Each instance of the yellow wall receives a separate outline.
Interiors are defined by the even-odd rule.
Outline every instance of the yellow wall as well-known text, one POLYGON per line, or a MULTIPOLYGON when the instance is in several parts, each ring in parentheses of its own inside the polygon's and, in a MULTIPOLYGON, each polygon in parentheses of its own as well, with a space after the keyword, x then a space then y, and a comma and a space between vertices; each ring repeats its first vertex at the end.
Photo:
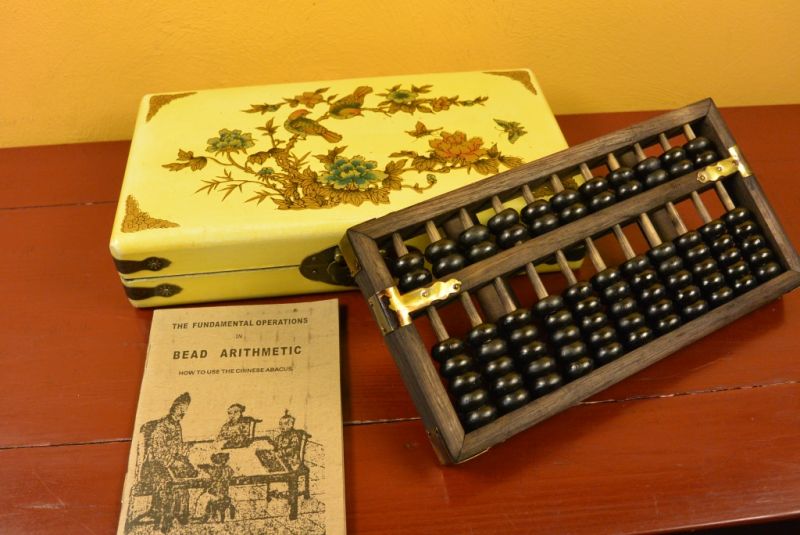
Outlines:
POLYGON ((466 0, 281 1, 121 0, 117 1, 77 0, 5 0, 0 6, 0 147, 130 138, 138 101, 144 93, 380 75, 528 67, 535 71, 556 113, 673 108, 710 95, 722 106, 800 102, 800 2, 792 0, 771 2, 687 0, 667 2, 574 0, 565 2, 466 0))

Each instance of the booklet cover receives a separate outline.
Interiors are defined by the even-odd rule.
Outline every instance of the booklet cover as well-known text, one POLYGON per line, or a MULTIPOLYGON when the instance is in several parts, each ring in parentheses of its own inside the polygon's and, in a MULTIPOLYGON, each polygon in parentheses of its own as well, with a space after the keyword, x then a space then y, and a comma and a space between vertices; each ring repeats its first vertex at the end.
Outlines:
POLYGON ((304 303, 158 310, 154 312, 123 494, 118 534, 247 534, 256 533, 307 534, 345 534, 345 515, 337 300, 304 303))

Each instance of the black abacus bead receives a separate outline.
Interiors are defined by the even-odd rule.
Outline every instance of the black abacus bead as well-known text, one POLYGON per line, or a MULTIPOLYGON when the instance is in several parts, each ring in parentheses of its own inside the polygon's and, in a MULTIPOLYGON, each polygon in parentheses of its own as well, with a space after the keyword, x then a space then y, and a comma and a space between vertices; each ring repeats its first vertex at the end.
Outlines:
POLYGON ((730 234, 725 233, 715 238, 711 243, 711 247, 713 251, 717 254, 721 252, 729 249, 736 246, 736 242, 730 234))
POLYGON ((721 216, 721 219, 725 222, 729 229, 733 229, 739 224, 752 219, 752 214, 746 207, 736 207, 721 216))
POLYGON ((487 424, 496 419, 498 415, 497 409, 491 405, 483 405, 477 409, 470 411, 463 416, 463 424, 466 430, 474 430, 487 424))
POLYGON ((659 283, 659 278, 655 270, 649 268, 633 275, 630 279, 631 286, 638 292, 655 284, 659 283))
POLYGON ((607 345, 597 349, 595 356, 595 361, 601 364, 605 364, 617 359, 625 352, 624 347, 621 343, 615 341, 607 345))
POLYGON ((513 208, 505 208, 491 217, 487 222, 487 226, 493 233, 497 234, 519 222, 519 215, 513 208))
POLYGON ((691 270, 693 277, 697 279, 701 279, 706 276, 719 270, 717 262, 712 258, 706 258, 691 266, 691 270))
POLYGON ((505 229, 500 232, 497 237, 497 243, 504 249, 508 249, 527 240, 529 236, 528 229, 521 224, 517 223, 508 228, 505 229))
POLYGON ((432 269, 433 274, 438 278, 440 278, 451 273, 453 273, 465 267, 467 263, 465 257, 460 254, 452 254, 438 260, 433 264, 432 269))
POLYGON ((760 266, 755 270, 755 274, 757 278, 760 282, 764 282, 773 278, 781 273, 782 269, 778 263, 774 262, 770 262, 761 266, 760 266))
POLYGON ((516 329, 531 323, 534 319, 534 317, 530 310, 523 308, 518 308, 498 318, 497 325, 501 332, 507 335, 516 329))
POLYGON ((629 297, 610 304, 608 308, 610 315, 615 318, 623 318, 631 314, 638 312, 638 306, 636 302, 633 298, 629 297))
POLYGON ((744 276, 750 274, 750 269, 748 265, 744 261, 740 261, 735 263, 724 268, 725 274, 729 280, 735 280, 744 276))
POLYGON ((589 200, 589 209, 592 211, 597 211, 609 206, 616 202, 616 196, 613 191, 607 190, 596 195, 589 200))
POLYGON ((676 238, 673 242, 680 251, 687 251, 697 246, 705 243, 701 234, 696 231, 689 231, 676 238))
POLYGON ((689 173, 694 170, 694 165, 692 161, 685 159, 684 160, 678 161, 667 167, 668 172, 671 177, 677 177, 682 176, 689 173))
POLYGON ((585 375, 592 371, 594 368, 594 364, 593 360, 587 357, 585 357, 569 363, 565 371, 565 375, 570 379, 576 379, 585 375))
POLYGON ((632 278, 634 275, 652 267, 652 265, 647 257, 642 255, 638 255, 623 263, 620 267, 620 269, 628 278, 632 278))
POLYGON ((748 236, 760 233, 760 229, 757 223, 752 220, 748 220, 737 225, 732 231, 732 233, 735 239, 740 242, 747 238, 748 236))
POLYGON ((608 325, 608 316, 603 312, 598 312, 581 317, 579 321, 579 325, 582 330, 589 332, 596 330, 608 325))
POLYGON ((569 222, 574 221, 588 215, 589 209, 582 203, 576 203, 558 212, 560 220, 565 222, 569 222))
POLYGON ((626 334, 624 342, 628 347, 633 348, 639 347, 644 344, 652 340, 655 336, 653 330, 648 327, 641 327, 626 334))
POLYGON ((581 338, 581 334, 579 329, 575 324, 570 324, 551 333, 550 338, 553 344, 560 347, 571 344, 580 340, 581 338))
POLYGON ((699 168, 707 166, 715 163, 718 159, 716 152, 709 150, 710 151, 705 151, 692 157, 692 162, 695 168, 699 168))
POLYGON ((684 307, 702 298, 703 295, 700 288, 695 285, 689 285, 678 290, 675 295, 675 301, 679 307, 684 307))
POLYGON ((718 271, 709 274, 700 279, 700 286, 706 293, 710 293, 716 291, 721 288, 725 286, 726 282, 725 277, 718 271))
POLYGON ((470 263, 475 263, 485 259, 497 253, 498 251, 497 245, 489 241, 485 241, 469 247, 466 254, 467 258, 470 263))
POLYGON ((637 180, 633 180, 620 185, 616 188, 618 197, 621 199, 626 199, 635 195, 639 193, 645 189, 642 183, 637 180))
POLYGON ((458 241, 462 246, 467 248, 488 240, 491 238, 491 233, 487 227, 483 225, 474 225, 461 232, 458 238, 458 241))
POLYGON ((641 289, 639 293, 639 299, 644 303, 652 303, 669 297, 666 287, 659 282, 641 289))
POLYGON ((619 167, 619 168, 610 172, 606 177, 608 181, 613 187, 617 188, 626 183, 636 179, 636 175, 633 169, 626 167, 619 167))
POLYGON ((555 214, 550 213, 533 220, 530 224, 529 231, 532 236, 538 236, 555 229, 560 225, 560 221, 555 214))
POLYGON ((701 243, 687 250, 684 250, 683 257, 691 266, 705 259, 709 258, 711 254, 711 250, 709 246, 704 243, 701 243))
POLYGON ((495 378, 511 372, 515 370, 513 360, 509 357, 504 355, 486 363, 483 369, 485 375, 491 378, 495 378))
POLYGON ((677 255, 664 260, 658 264, 656 268, 659 274, 663 277, 668 277, 673 274, 684 271, 683 266, 684 266, 682 258, 677 255))
POLYGON ((607 268, 593 275, 591 281, 592 285, 599 291, 600 291, 608 287, 623 281, 622 276, 618 270, 614 268, 607 268))
POLYGON ((580 301, 573 306, 573 311, 577 317, 581 318, 593 315, 603 310, 601 301, 595 296, 591 296, 581 301, 580 301))
POLYGON ((542 358, 543 357, 549 356, 549 350, 546 344, 540 340, 535 340, 516 348, 514 352, 515 359, 520 362, 525 363, 542 358))
POLYGON ((643 328, 648 328, 643 314, 636 311, 618 319, 617 324, 618 330, 625 334, 636 331, 643 328))
POLYGON ((492 393, 496 396, 500 396, 524 387, 524 382, 522 376, 515 370, 494 379, 491 384, 492 393))
POLYGON ((453 254, 460 252, 458 245, 455 240, 444 238, 431 243, 425 248, 425 256, 431 263, 453 254))
POLYGON ((550 295, 538 301, 533 308, 534 312, 538 317, 542 318, 552 313, 564 308, 565 305, 562 297, 557 295, 550 295))
POLYGON ((401 275, 421 269, 425 263, 425 258, 421 253, 415 252, 409 252, 396 259, 394 263, 393 272, 397 275, 401 275))
POLYGON ((663 169, 658 169, 649 174, 645 177, 643 182, 644 186, 648 189, 653 188, 664 183, 668 181, 670 177, 667 171, 663 169))
POLYGON ((597 348, 604 346, 617 341, 617 334, 613 327, 606 326, 589 333, 588 338, 589 344, 594 347, 597 348))
POLYGON ((535 378, 531 386, 531 391, 534 396, 540 397, 557 389, 563 384, 563 380, 560 374, 556 373, 549 373, 549 374, 535 378))
POLYGON ((700 227, 699 231, 707 242, 712 242, 721 236, 727 233, 727 229, 723 221, 717 219, 709 222, 700 227))
POLYGON ((573 305, 588 298, 593 296, 594 292, 590 283, 583 281, 575 284, 566 289, 563 295, 567 302, 573 305))
POLYGON ((498 326, 492 323, 482 323, 472 328, 468 333, 466 339, 468 344, 474 347, 478 346, 498 336, 498 326))
POLYGON ((753 253, 748 255, 747 259, 749 264, 756 267, 767 263, 774 260, 775 256, 771 249, 765 248, 761 248, 753 253))
POLYGON ((673 330, 681 326, 683 322, 680 317, 676 314, 671 314, 659 319, 656 323, 656 331, 660 334, 664 334, 673 330))
POLYGON ((510 412, 527 404, 531 398, 530 393, 525 388, 521 388, 502 396, 497 401, 497 405, 500 411, 504 413, 510 412))
POLYGON ((650 174, 660 169, 661 165, 660 161, 656 158, 652 157, 648 157, 637 163, 634 167, 634 170, 637 176, 641 178, 647 177, 650 174))
POLYGON ((645 313, 648 318, 655 320, 668 316, 674 312, 674 307, 672 301, 668 299, 663 299, 648 305, 645 309, 645 313))
POLYGON ((520 347, 536 340, 539 336, 539 329, 533 324, 527 324, 511 331, 507 336, 508 342, 514 347, 520 347))
POLYGON ((422 269, 418 269, 413 271, 402 274, 398 281, 398 288, 402 294, 431 283, 433 279, 432 275, 428 270, 422 269))
POLYGON ((725 267, 735 264, 742 260, 741 251, 737 248, 733 247, 721 252, 717 256, 717 261, 720 266, 725 267))
POLYGON ((566 189, 553 195, 550 200, 550 205, 553 211, 560 212, 568 207, 581 202, 581 196, 578 191, 570 189, 566 189))
POLYGON ((669 258, 673 257, 677 254, 677 250, 675 246, 672 242, 664 242, 650 249, 647 253, 648 257, 656 264, 657 264, 669 258))
POLYGON ((586 357, 588 353, 588 349, 586 345, 583 341, 577 340, 563 346, 558 349, 558 356, 560 360, 570 362, 586 357))
POLYGON ((552 215, 551 205, 545 199, 538 199, 526 205, 522 210, 520 214, 522 220, 526 223, 530 224, 535 220, 543 216, 552 215))
POLYGON ((609 189, 609 183, 605 178, 593 177, 579 186, 578 190, 586 199, 593 197, 598 194, 609 189))
POLYGON ((543 320, 543 325, 550 331, 556 331, 573 324, 573 317, 569 309, 563 308, 545 316, 543 320))
POLYGON ((695 318, 705 313, 709 310, 708 302, 703 299, 699 299, 693 303, 688 305, 681 310, 682 314, 686 319, 690 320, 695 318))
POLYGON ((759 234, 754 234, 744 239, 741 244, 741 249, 745 254, 750 255, 761 249, 769 246, 766 240, 763 235, 759 234))
POLYGON ((756 287, 758 284, 756 277, 751 274, 749 274, 735 280, 732 285, 734 292, 738 295, 746 292, 756 287))
POLYGON ((698 136, 684 144, 683 147, 686 151, 689 156, 693 156, 709 150, 713 150, 713 145, 709 139, 703 136, 698 136))
POLYGON ((490 394, 483 388, 478 388, 476 389, 457 396, 455 402, 456 410, 459 412, 466 413, 487 404, 490 400, 490 394))
POLYGON ((601 290, 601 295, 606 302, 618 302, 626 298, 631 296, 631 289, 628 283, 623 281, 620 281, 609 286, 601 290))
POLYGON ((727 286, 723 286, 723 287, 709 294, 707 298, 710 307, 714 308, 723 304, 731 300, 735 296, 735 292, 731 287, 727 286))
POLYGON ((687 152, 681 147, 672 147, 661 154, 659 158, 661 162, 662 167, 667 168, 672 165, 687 158, 687 152))
POLYGON ((476 357, 482 362, 502 357, 506 355, 508 348, 505 340, 501 338, 494 338, 478 346, 474 351, 476 357))
POLYGON ((455 377, 450 380, 450 389, 453 394, 460 395, 474 390, 481 387, 483 384, 482 376, 477 372, 473 370, 455 377))
POLYGON ((457 338, 453 338, 451 337, 439 342, 432 347, 431 354, 434 360, 441 363, 448 358, 464 352, 466 347, 463 341, 457 338))
POLYGON ((529 362, 524 368, 525 375, 530 378, 541 376, 557 371, 557 365, 555 359, 549 356, 545 356, 529 362))
POLYGON ((673 292, 678 290, 693 283, 693 279, 691 275, 687 270, 683 269, 669 275, 665 279, 666 286, 673 292))
POLYGON ((474 365, 472 358, 465 354, 460 354, 448 358, 441 364, 440 373, 445 377, 449 378, 457 376, 472 370, 474 365))

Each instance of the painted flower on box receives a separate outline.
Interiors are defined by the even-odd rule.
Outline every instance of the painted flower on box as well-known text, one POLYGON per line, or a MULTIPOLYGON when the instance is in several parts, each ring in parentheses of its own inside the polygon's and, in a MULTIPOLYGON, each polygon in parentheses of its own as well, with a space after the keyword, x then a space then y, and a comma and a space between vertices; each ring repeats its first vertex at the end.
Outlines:
POLYGON ((485 95, 465 100, 457 96, 430 96, 432 85, 406 86, 398 84, 378 94, 370 86, 360 86, 343 94, 329 94, 329 88, 304 91, 275 104, 265 103, 253 104, 242 112, 253 114, 271 114, 266 122, 256 128, 263 134, 265 146, 255 148, 258 143, 251 133, 238 129, 220 129, 217 136, 208 139, 206 151, 214 156, 195 156, 193 151, 179 150, 177 160, 163 166, 172 171, 203 171, 216 166, 222 173, 212 178, 203 178, 197 192, 222 195, 222 201, 235 193, 246 195, 244 201, 260 204, 267 199, 280 210, 329 208, 341 205, 389 204, 391 192, 406 189, 421 193, 437 185, 437 175, 461 169, 487 175, 522 164, 522 159, 502 154, 495 144, 488 148, 484 139, 459 130, 450 131, 442 123, 429 127, 419 120, 412 131, 397 127, 415 140, 428 137, 428 151, 400 150, 388 155, 384 164, 357 154, 347 154, 342 134, 332 130, 329 120, 356 119, 367 114, 390 118, 397 113, 434 115, 462 107, 481 106, 489 99, 485 95), (312 155, 301 147, 308 140, 323 140, 332 145, 328 153, 312 155), (315 117, 310 114, 321 103, 327 110, 315 117), (283 106, 302 109, 282 113, 283 106), (382 99, 371 104, 369 98, 382 99))

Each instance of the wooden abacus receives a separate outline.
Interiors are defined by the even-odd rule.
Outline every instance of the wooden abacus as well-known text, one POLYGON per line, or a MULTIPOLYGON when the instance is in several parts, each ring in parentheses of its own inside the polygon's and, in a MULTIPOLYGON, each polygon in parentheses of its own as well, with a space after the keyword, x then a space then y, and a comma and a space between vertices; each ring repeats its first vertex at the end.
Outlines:
POLYGON ((708 99, 585 143, 350 229, 340 244, 349 267, 369 303, 439 457, 445 463, 461 462, 615 383, 800 285, 800 261, 713 102, 708 99), (563 250, 584 245, 596 273, 587 281, 579 281, 568 267, 563 250), (560 295, 550 293, 534 267, 538 263, 557 263, 569 287, 560 295), (609 267, 593 242, 604 235, 614 236, 627 259, 617 267, 609 267), (471 327, 455 337, 444 321, 453 308, 463 307, 471 327), (527 275, 537 302, 521 304, 513 287, 519 287, 521 274, 527 275), (623 228, 639 229, 650 248, 645 254, 637 254, 623 228), (684 201, 703 223, 696 231, 688 228, 677 206, 684 201), (725 213, 715 220, 700 195, 707 190, 718 199, 725 213), (549 201, 535 199, 531 191, 548 183, 555 193, 549 201), (564 188, 560 179, 580 175, 585 181, 577 190, 564 188), (430 242, 423 253, 406 247, 410 240, 430 242), (527 204, 518 212, 506 205, 517 198, 527 204), (423 335, 432 331, 438 341, 426 345, 423 335), (483 226, 477 216, 489 210, 492 214, 483 226))

